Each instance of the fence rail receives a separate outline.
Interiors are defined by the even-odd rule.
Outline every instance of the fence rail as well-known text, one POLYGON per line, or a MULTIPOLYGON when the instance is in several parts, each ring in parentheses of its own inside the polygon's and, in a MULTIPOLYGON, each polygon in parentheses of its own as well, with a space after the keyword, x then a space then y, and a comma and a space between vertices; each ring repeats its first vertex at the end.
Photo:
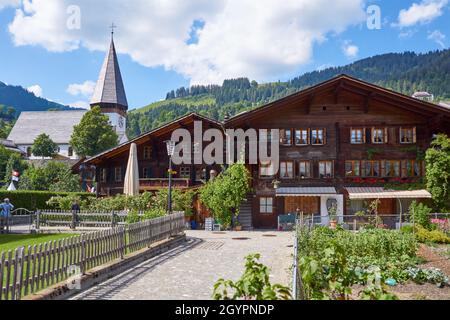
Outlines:
POLYGON ((83 274, 91 269, 119 258, 123 258, 126 254, 146 248, 159 241, 167 239, 184 232, 184 213, 176 213, 171 215, 124 226, 119 226, 109 229, 72 237, 65 239, 32 246, 18 248, 14 251, 2 252, 0 256, 0 300, 20 300, 24 296, 37 292, 49 286, 68 279, 78 270, 83 274))

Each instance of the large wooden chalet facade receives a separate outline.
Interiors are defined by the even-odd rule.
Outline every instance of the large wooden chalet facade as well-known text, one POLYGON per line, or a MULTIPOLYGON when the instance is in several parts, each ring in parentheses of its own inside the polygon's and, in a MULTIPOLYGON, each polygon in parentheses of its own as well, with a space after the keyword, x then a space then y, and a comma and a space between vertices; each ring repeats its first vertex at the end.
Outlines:
MULTIPOLYGON (((334 199, 338 202, 338 212, 342 214, 353 214, 362 209, 364 200, 381 199, 380 214, 393 214, 406 211, 412 200, 429 198, 430 194, 423 190, 397 192, 383 190, 384 185, 391 183, 413 183, 421 180, 425 174, 425 165, 421 156, 430 145, 433 135, 440 133, 450 134, 450 109, 406 96, 347 76, 343 75, 254 110, 240 114, 221 123, 193 114, 173 122, 114 149, 86 161, 86 164, 95 165, 99 193, 103 195, 119 193, 123 191, 123 180, 130 144, 134 142, 138 144, 142 192, 167 186, 167 170, 168 162, 164 141, 169 139, 173 130, 180 127, 193 130, 193 120, 203 121, 204 130, 208 128, 233 129, 280 129, 280 170, 276 176, 269 176, 271 163, 248 166, 253 178, 253 194, 249 195, 243 214, 249 215, 250 226, 256 228, 276 228, 278 215, 301 211, 307 214, 328 216, 327 200, 334 199)), ((195 187, 203 184, 211 170, 220 170, 220 165, 213 168, 202 165, 177 167, 176 186, 182 188, 195 187)))

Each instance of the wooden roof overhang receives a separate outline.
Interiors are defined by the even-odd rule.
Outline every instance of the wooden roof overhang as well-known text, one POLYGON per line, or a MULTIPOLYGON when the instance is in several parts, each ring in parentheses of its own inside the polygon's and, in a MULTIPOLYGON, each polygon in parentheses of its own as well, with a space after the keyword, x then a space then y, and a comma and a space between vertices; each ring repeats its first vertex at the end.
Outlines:
POLYGON ((301 104, 305 105, 308 113, 316 97, 326 92, 333 92, 335 105, 339 103, 339 94, 344 90, 360 95, 365 98, 364 109, 365 114, 369 112, 371 102, 375 100, 391 106, 397 108, 417 114, 432 119, 438 119, 442 121, 450 122, 450 109, 444 107, 439 105, 419 100, 405 95, 361 80, 345 75, 341 75, 327 81, 298 92, 286 97, 255 109, 241 113, 229 119, 225 123, 225 128, 242 127, 248 127, 250 121, 268 116, 273 116, 274 112, 279 112, 278 108, 294 104, 301 104))
POLYGON ((136 138, 116 147, 84 161, 85 164, 93 165, 97 165, 103 162, 114 158, 124 153, 128 152, 132 143, 136 143, 138 146, 149 143, 160 138, 171 134, 174 130, 182 128, 187 129, 193 126, 194 121, 202 121, 207 123, 209 128, 223 129, 222 124, 219 122, 198 114, 196 113, 191 113, 162 126, 141 135, 136 138))

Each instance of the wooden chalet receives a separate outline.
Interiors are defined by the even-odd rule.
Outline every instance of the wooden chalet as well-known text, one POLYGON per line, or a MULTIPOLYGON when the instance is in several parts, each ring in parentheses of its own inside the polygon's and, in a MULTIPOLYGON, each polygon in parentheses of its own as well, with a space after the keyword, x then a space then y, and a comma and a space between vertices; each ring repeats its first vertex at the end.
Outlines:
POLYGON ((425 174, 423 154, 430 145, 434 134, 450 132, 450 109, 409 97, 345 75, 342 75, 254 110, 240 114, 226 121, 225 128, 280 129, 280 169, 277 176, 268 175, 271 164, 265 163, 249 166, 253 179, 254 194, 249 197, 250 204, 242 213, 251 216, 252 226, 256 228, 276 228, 278 216, 299 211, 320 217, 328 217, 328 204, 331 198, 338 202, 338 214, 354 214, 363 209, 365 200, 380 199, 379 214, 396 214, 401 210, 405 213, 413 200, 432 197, 424 190, 405 192, 383 190, 385 185, 391 183, 410 183, 420 181, 425 174))
MULTIPOLYGON (((434 135, 440 133, 450 134, 450 109, 445 107, 416 99, 345 75, 342 75, 254 110, 242 113, 226 120, 223 124, 195 114, 191 114, 145 134, 125 144, 87 160, 85 164, 96 166, 96 178, 100 195, 112 195, 122 192, 130 144, 134 142, 138 145, 141 191, 152 191, 167 186, 168 159, 164 141, 169 140, 174 129, 183 128, 193 130, 194 120, 203 121, 203 128, 236 129, 281 129, 280 170, 276 176, 270 176, 271 162, 248 166, 253 178, 253 192, 242 206, 240 218, 246 228, 276 228, 278 216, 299 211, 322 218, 328 216, 330 199, 338 204, 338 214, 353 214, 363 209, 365 200, 381 199, 380 214, 405 213, 413 200, 431 198, 430 194, 424 190, 406 191, 385 190, 386 183, 409 184, 421 181, 425 174, 423 154, 430 145, 434 135)), ((204 165, 176 166, 175 186, 179 188, 199 187, 206 180, 209 172, 220 167, 212 168, 204 165)))
MULTIPOLYGON (((154 130, 150 131, 130 141, 108 151, 86 160, 84 164, 85 167, 94 167, 97 185, 97 191, 100 196, 109 196, 123 193, 124 181, 129 154, 130 147, 132 143, 136 143, 138 150, 138 162, 140 174, 140 188, 142 192, 149 191, 155 191, 163 188, 167 188, 169 180, 168 177, 169 160, 165 141, 170 140, 173 131, 180 128, 187 129, 194 138, 194 121, 201 121, 204 130, 210 128, 223 129, 220 123, 194 113, 192 113, 154 130)), ((212 170, 220 170, 220 166, 193 165, 188 165, 174 166, 173 186, 180 189, 193 188, 201 185, 208 180, 212 170)))

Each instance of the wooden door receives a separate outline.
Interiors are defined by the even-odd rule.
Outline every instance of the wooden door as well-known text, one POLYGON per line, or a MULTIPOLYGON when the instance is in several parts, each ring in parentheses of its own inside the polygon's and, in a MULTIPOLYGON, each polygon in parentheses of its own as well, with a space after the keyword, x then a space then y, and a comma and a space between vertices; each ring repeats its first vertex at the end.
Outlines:
POLYGON ((383 215, 395 215, 397 211, 396 208, 396 199, 381 199, 378 208, 378 214, 383 215))
POLYGON ((285 200, 285 211, 284 209, 285 214, 296 213, 298 209, 305 214, 320 214, 320 197, 286 197, 285 200))

